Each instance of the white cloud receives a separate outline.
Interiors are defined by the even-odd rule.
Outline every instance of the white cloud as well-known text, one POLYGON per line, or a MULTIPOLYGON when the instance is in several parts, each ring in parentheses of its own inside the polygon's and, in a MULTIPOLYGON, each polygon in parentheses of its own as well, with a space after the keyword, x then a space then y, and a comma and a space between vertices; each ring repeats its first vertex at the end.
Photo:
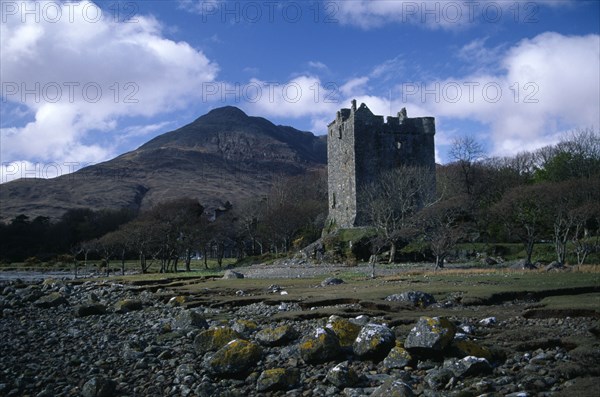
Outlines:
POLYGON ((593 126, 597 128, 600 121, 600 35, 568 36, 550 32, 522 41, 507 50, 501 57, 502 70, 498 73, 474 74, 458 78, 449 78, 443 81, 402 86, 409 108, 417 106, 427 109, 430 114, 450 118, 473 120, 488 126, 492 154, 509 155, 522 150, 529 150, 555 142, 562 131, 579 127, 593 126))
POLYGON ((574 0, 557 1, 553 0, 539 0, 535 2, 524 0, 505 1, 489 0, 482 0, 474 2, 447 0, 430 1, 378 0, 354 0, 337 2, 336 17, 341 23, 357 26, 363 29, 377 28, 390 23, 411 24, 421 26, 427 29, 441 29, 448 30, 461 29, 478 24, 487 24, 513 21, 523 23, 536 23, 540 5, 555 7, 570 5, 574 0))
POLYGON ((308 64, 309 67, 316 69, 324 70, 328 70, 328 66, 323 63, 319 61, 309 61, 308 64))
POLYGON ((354 78, 350 80, 343 84, 340 88, 340 92, 346 96, 350 96, 355 95, 362 94, 365 88, 365 85, 369 82, 369 77, 365 76, 362 77, 354 78))
POLYGON ((18 3, 22 9, 10 14, 4 14, 1 26, 2 80, 2 100, 26 107, 35 114, 35 119, 23 126, 10 125, 0 131, 2 142, 0 153, 3 163, 18 161, 41 162, 64 161, 94 162, 104 160, 111 156, 114 148, 98 146, 95 133, 114 133, 121 118, 135 116, 152 116, 181 107, 199 97, 203 83, 214 79, 219 68, 203 54, 184 42, 176 42, 163 37, 161 25, 154 18, 138 15, 128 22, 116 21, 110 16, 94 18, 104 12, 90 1, 71 3, 23 1, 18 3), (37 8, 41 14, 36 22, 35 15, 24 15, 23 10, 37 8), (52 8, 60 11, 59 18, 54 14, 43 15, 52 8))

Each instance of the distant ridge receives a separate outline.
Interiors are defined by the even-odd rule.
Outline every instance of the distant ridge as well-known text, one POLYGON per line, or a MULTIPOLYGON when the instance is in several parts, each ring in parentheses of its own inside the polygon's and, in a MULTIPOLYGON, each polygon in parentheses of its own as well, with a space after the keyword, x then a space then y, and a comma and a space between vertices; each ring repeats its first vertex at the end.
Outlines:
POLYGON ((41 179, 22 179, 2 184, 0 188, 0 220, 7 222, 22 213, 30 217, 45 216, 56 219, 69 209, 75 208, 110 209, 125 208, 148 208, 161 201, 185 196, 198 198, 204 205, 217 207, 228 201, 235 204, 251 197, 266 194, 274 175, 297 175, 313 169, 323 169, 326 163, 326 136, 317 137, 311 133, 300 131, 288 126, 277 126, 265 118, 249 116, 237 107, 227 106, 212 110, 189 124, 156 137, 134 150, 108 161, 84 168, 75 173, 47 180, 41 179))

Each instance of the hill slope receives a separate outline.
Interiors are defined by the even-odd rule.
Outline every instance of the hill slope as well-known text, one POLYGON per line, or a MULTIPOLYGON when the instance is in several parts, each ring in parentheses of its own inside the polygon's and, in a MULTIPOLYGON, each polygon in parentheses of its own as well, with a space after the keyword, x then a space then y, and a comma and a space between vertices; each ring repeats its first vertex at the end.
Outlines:
POLYGON ((160 135, 133 151, 124 154, 106 162, 87 167, 74 173, 47 180, 41 179, 22 179, 3 184, 0 188, 0 220, 7 221, 20 214, 25 214, 32 218, 40 215, 58 219, 66 210, 73 208, 148 208, 161 201, 183 196, 196 197, 205 205, 217 207, 228 201, 235 204, 254 196, 266 194, 274 175, 296 175, 312 169, 321 168, 326 164, 326 139, 285 126, 277 126, 264 118, 248 116, 238 108, 229 106, 213 110, 191 123, 176 130, 160 135))

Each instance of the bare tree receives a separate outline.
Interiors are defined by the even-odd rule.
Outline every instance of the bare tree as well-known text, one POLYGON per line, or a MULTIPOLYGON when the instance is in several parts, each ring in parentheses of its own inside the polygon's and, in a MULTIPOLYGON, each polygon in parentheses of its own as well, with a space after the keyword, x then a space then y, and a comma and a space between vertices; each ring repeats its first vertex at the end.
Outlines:
POLYGON ((465 193, 472 196, 475 182, 475 164, 480 161, 483 160, 485 153, 481 145, 472 137, 461 137, 455 139, 450 150, 450 157, 457 163, 460 168, 462 182, 465 193))
POLYGON ((386 245, 390 247, 390 264, 394 260, 397 247, 397 242, 402 236, 406 237, 414 226, 416 222, 415 214, 422 208, 435 201, 435 175, 432 169, 421 167, 403 166, 396 169, 382 173, 376 181, 365 187, 363 191, 359 193, 359 201, 365 206, 367 219, 377 229, 381 243, 379 247, 386 245))
POLYGON ((423 209, 419 214, 419 224, 423 239, 428 245, 436 259, 435 264, 435 269, 444 268, 444 261, 456 244, 465 236, 466 228, 464 220, 465 214, 464 206, 465 202, 464 197, 457 196, 443 201, 439 201, 430 206, 423 209))

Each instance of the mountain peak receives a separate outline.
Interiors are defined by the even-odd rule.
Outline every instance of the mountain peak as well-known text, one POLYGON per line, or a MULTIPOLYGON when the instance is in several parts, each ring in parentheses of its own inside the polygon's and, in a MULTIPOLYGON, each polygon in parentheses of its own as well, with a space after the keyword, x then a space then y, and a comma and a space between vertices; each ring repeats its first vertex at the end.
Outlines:
POLYGON ((199 118, 195 121, 201 121, 199 120, 208 121, 216 120, 221 122, 227 120, 246 120, 249 116, 244 112, 240 109, 234 106, 225 106, 223 107, 215 108, 199 118))

